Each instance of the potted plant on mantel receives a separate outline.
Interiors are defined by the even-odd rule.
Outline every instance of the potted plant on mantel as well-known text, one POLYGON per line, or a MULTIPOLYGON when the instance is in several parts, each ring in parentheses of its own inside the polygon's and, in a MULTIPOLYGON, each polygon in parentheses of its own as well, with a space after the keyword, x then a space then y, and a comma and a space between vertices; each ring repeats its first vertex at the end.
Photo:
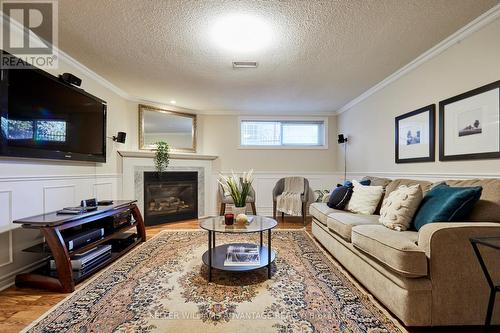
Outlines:
POLYGON ((234 202, 233 213, 235 217, 246 212, 246 199, 250 192, 252 181, 253 183, 253 170, 248 171, 250 172, 245 172, 240 179, 233 171, 231 176, 226 176, 220 173, 218 181, 221 185, 225 193, 231 196, 234 202))
POLYGON ((170 148, 167 142, 164 141, 160 141, 156 143, 156 150, 154 159, 155 167, 158 175, 158 179, 162 177, 163 172, 165 172, 169 164, 170 152, 170 148))

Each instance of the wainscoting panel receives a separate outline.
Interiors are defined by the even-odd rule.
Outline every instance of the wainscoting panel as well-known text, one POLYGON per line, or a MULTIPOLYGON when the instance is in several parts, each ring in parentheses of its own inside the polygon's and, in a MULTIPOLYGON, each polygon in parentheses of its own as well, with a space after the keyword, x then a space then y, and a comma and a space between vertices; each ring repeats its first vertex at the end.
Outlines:
POLYGON ((411 179, 432 181, 432 182, 449 180, 460 179, 471 179, 494 178, 500 178, 500 173, 432 173, 413 173, 391 172, 347 172, 347 178, 359 179, 367 175, 372 176, 393 179, 411 179))
POLYGON ((12 232, 10 229, 9 231, 1 233, 0 234, 0 244, 2 244, 2 251, 0 251, 0 267, 3 267, 9 265, 13 263, 13 255, 12 236, 12 232))
POLYGON ((12 204, 12 190, 0 190, 0 232, 12 229, 12 213, 13 209, 12 204))
MULTIPOLYGON (((272 192, 275 185, 278 180, 285 177, 296 176, 301 176, 308 179, 312 190, 323 189, 331 190, 336 184, 342 180, 343 176, 337 173, 301 173, 279 172, 255 172, 253 186, 256 193, 256 202, 257 214, 268 216, 272 216, 273 199, 272 192)), ((218 215, 218 210, 219 204, 217 198, 217 175, 213 175, 212 184, 213 201, 212 209, 209 211, 210 215, 218 215)), ((224 172, 223 175, 230 175, 230 172, 224 172)))
POLYGON ((76 185, 72 184, 71 185, 49 186, 44 186, 43 191, 43 201, 44 213, 55 211, 65 207, 70 207, 76 205, 75 198, 75 190, 76 185))
POLYGON ((93 197, 97 198, 99 200, 109 200, 116 199, 116 186, 114 186, 112 182, 100 182, 102 183, 97 183, 93 184, 93 197))

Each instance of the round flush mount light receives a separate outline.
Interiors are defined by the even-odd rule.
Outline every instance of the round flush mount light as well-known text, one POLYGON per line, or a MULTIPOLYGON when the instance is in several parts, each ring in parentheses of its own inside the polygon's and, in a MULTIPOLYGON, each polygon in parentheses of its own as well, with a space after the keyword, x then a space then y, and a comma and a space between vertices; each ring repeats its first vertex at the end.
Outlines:
POLYGON ((170 104, 174 104, 175 105, 176 104, 176 100, 170 100, 170 104))
POLYGON ((259 17, 246 14, 231 14, 220 18, 216 21, 211 31, 211 37, 214 43, 221 49, 237 52, 251 52, 260 50, 269 45, 272 39, 272 30, 266 21, 259 17))

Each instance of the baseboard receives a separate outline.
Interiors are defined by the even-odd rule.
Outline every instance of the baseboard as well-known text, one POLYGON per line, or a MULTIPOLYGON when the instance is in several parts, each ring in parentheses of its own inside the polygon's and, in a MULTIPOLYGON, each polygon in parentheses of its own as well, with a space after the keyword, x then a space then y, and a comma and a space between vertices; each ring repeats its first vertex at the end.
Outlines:
POLYGON ((43 258, 24 266, 9 273, 1 277, 0 278, 0 291, 8 288, 14 285, 15 283, 15 276, 19 274, 26 273, 41 267, 46 263, 47 259, 48 258, 43 258))

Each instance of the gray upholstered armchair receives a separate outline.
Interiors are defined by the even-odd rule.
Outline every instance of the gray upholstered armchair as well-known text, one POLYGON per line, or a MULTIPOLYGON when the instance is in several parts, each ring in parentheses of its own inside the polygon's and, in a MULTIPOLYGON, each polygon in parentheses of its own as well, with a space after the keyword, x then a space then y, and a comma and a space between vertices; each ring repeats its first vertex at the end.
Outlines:
MULTIPOLYGON (((285 185, 285 178, 281 178, 275 185, 273 189, 273 218, 276 219, 277 211, 277 197, 283 193, 285 185)), ((308 179, 304 178, 304 188, 303 192, 301 196, 302 206, 302 214, 303 222, 305 225, 306 213, 306 208, 309 198, 309 183, 308 179)), ((284 219, 284 214, 282 211, 282 219, 284 219)))
MULTIPOLYGON (((221 204, 220 209, 220 215, 224 215, 227 203, 228 204, 234 204, 234 202, 231 196, 229 195, 225 195, 222 185, 219 184, 218 197, 221 204)), ((250 190, 250 191, 246 199, 246 204, 250 203, 252 209, 253 215, 256 215, 255 196, 255 192, 253 187, 251 185, 250 190)))

